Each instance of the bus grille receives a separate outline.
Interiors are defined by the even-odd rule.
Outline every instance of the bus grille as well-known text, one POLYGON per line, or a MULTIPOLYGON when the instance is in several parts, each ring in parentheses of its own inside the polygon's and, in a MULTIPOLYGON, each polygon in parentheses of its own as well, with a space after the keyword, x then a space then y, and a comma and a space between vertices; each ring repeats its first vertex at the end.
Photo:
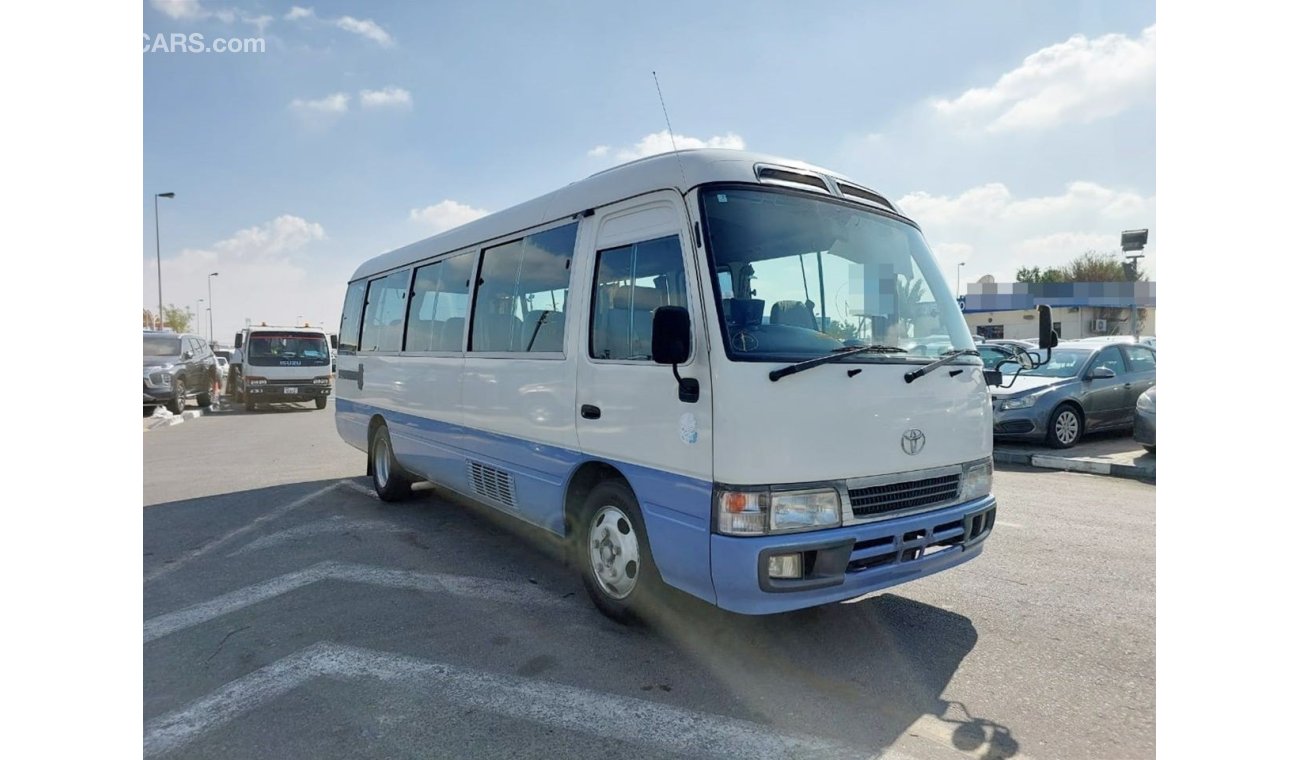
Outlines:
POLYGON ((515 504, 513 480, 507 472, 473 461, 467 461, 467 467, 469 482, 474 491, 478 495, 512 508, 515 504))
POLYGON ((960 474, 942 476, 848 490, 854 516, 860 518, 942 504, 957 500, 960 486, 960 474))

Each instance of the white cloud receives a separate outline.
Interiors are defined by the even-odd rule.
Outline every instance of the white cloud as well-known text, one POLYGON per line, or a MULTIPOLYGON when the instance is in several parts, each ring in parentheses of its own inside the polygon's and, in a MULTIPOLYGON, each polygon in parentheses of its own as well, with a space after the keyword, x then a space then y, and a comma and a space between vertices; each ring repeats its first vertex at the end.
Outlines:
POLYGON ((293 6, 289 12, 285 14, 284 19, 290 21, 296 21, 309 18, 315 18, 315 13, 313 8, 305 8, 297 6, 293 6))
POLYGON ((369 19, 359 20, 349 16, 344 16, 333 22, 337 27, 346 31, 360 35, 369 39, 384 47, 393 46, 393 41, 390 35, 374 21, 369 19))
POLYGON ((265 15, 253 16, 241 13, 240 20, 256 27, 259 33, 263 33, 265 30, 274 20, 273 16, 265 15))
MULTIPOLYGON (((267 222, 237 231, 227 238, 201 248, 186 248, 179 255, 163 259, 163 302, 184 308, 205 310, 195 327, 207 333, 206 304, 197 307, 198 298, 208 299, 208 274, 218 272, 212 279, 213 330, 220 341, 229 345, 234 332, 242 326, 245 318, 271 324, 290 324, 298 318, 336 326, 341 308, 343 285, 356 262, 323 265, 317 247, 328 238, 322 225, 288 213, 267 222)), ((144 267, 144 307, 156 312, 157 271, 153 255, 147 255, 144 267)))
POLYGON ((175 20, 197 20, 206 18, 212 14, 203 8, 199 0, 150 0, 154 9, 175 20))
POLYGON ((290 108, 301 114, 308 115, 320 115, 341 114, 347 112, 350 96, 345 93, 334 93, 323 98, 316 100, 310 100, 296 99, 291 102, 290 108))
POLYGON ((360 103, 363 108, 392 108, 409 109, 414 105, 410 92, 402 88, 389 86, 377 91, 367 90, 360 91, 360 103))
MULTIPOLYGON (((739 135, 729 132, 724 135, 702 139, 679 134, 670 135, 666 129, 645 136, 633 146, 618 149, 615 155, 618 160, 624 162, 663 153, 673 152, 674 144, 678 150, 706 148, 744 149, 745 143, 739 135)), ((603 157, 609 153, 610 147, 601 145, 588 151, 588 156, 603 157)))
POLYGON ((487 215, 488 211, 471 207, 452 200, 444 200, 436 204, 428 206, 422 209, 412 209, 410 213, 410 219, 429 228, 436 233, 457 227, 487 215))
POLYGON ((932 105, 936 111, 958 125, 984 129, 990 132, 1008 132, 1048 128, 1069 122, 1089 123, 1117 114, 1136 103, 1152 100, 1155 86, 1155 51, 1156 29, 1154 25, 1144 30, 1136 40, 1121 34, 1110 34, 1092 39, 1077 35, 1031 54, 1014 70, 1003 75, 991 86, 970 89, 951 100, 937 99, 932 105))
MULTIPOLYGON (((962 280, 972 282, 981 274, 990 273, 999 281, 1011 281, 1020 266, 1060 266, 1091 249, 1101 253, 1118 252, 1121 231, 1155 226, 1155 197, 1105 187, 1092 182, 1072 182, 1062 194, 1017 199, 1006 185, 999 183, 981 184, 955 196, 934 196, 924 192, 913 192, 897 200, 900 209, 919 223, 940 262, 942 273, 955 272, 958 263, 965 261, 968 266, 962 280)), ((1154 277, 1154 244, 1148 246, 1142 268, 1154 277)))

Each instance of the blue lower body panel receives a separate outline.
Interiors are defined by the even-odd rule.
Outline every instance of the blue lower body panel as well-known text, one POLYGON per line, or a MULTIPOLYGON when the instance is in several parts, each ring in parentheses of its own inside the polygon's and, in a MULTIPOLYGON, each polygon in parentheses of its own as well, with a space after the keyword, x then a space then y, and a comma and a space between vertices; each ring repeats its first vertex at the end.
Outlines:
POLYGON ((744 614, 770 614, 843 601, 948 569, 978 556, 994 523, 997 500, 990 496, 943 509, 896 519, 822 531, 762 537, 711 536, 711 563, 717 606, 744 614), (768 558, 773 554, 801 554, 805 578, 796 580, 768 577, 768 558))

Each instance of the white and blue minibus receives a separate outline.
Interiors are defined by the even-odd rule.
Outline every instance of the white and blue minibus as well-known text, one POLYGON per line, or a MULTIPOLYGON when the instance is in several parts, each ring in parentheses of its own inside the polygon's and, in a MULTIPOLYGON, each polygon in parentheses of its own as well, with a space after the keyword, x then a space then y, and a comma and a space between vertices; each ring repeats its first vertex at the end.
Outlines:
POLYGON ((987 386, 998 373, 984 371, 969 330, 920 230, 885 197, 843 176, 802 162, 732 150, 692 150, 637 160, 360 264, 348 285, 339 333, 336 425, 343 440, 366 453, 375 491, 384 501, 406 498, 415 481, 427 481, 565 538, 596 606, 616 619, 634 615, 666 585, 735 612, 761 615, 844 601, 959 565, 978 556, 995 523, 996 503, 991 491, 992 410, 987 386))

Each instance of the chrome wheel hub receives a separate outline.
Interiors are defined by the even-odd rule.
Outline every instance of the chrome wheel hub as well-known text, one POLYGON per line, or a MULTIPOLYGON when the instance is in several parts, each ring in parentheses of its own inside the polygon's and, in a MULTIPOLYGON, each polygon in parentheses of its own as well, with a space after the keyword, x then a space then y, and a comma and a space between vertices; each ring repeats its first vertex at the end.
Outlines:
POLYGON ((635 588, 639 571, 639 542, 631 521, 623 511, 613 506, 604 506, 598 510, 591 523, 588 542, 589 555, 592 569, 597 581, 603 592, 616 599, 626 598, 635 588))

